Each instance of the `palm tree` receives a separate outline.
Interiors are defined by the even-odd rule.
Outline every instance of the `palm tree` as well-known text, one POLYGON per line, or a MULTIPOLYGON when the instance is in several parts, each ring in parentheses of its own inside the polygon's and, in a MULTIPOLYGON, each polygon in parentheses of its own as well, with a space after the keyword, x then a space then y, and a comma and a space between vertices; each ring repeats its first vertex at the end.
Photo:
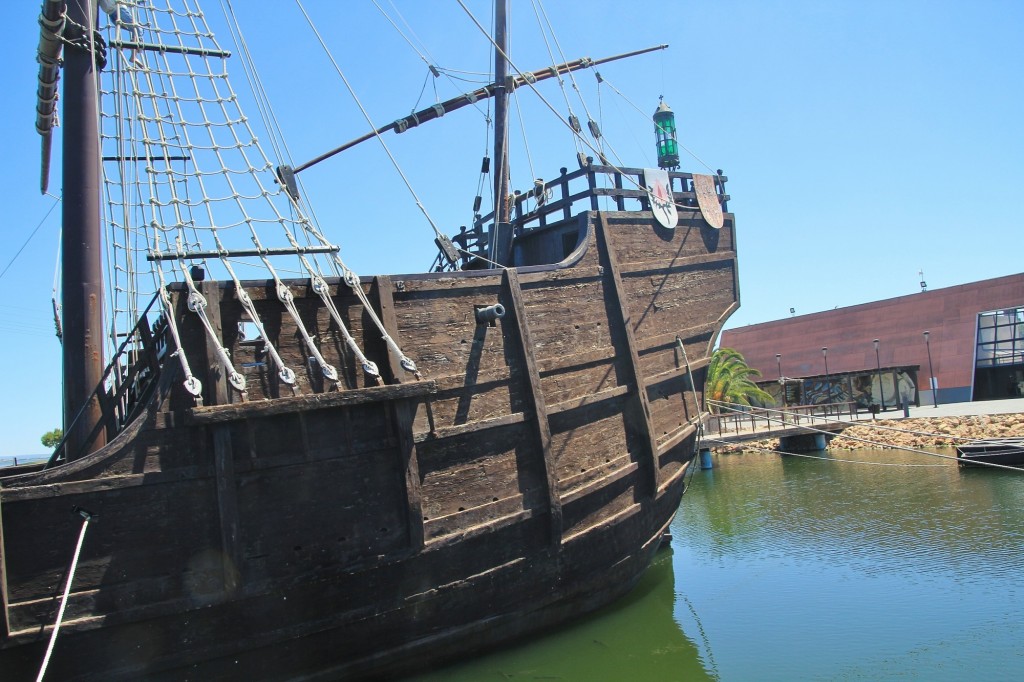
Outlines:
POLYGON ((755 384, 753 379, 761 376, 761 372, 749 366, 740 352, 730 348, 718 348, 713 354, 707 372, 705 383, 705 400, 709 402, 710 410, 717 413, 719 409, 717 402, 745 405, 762 404, 774 404, 774 398, 755 384))

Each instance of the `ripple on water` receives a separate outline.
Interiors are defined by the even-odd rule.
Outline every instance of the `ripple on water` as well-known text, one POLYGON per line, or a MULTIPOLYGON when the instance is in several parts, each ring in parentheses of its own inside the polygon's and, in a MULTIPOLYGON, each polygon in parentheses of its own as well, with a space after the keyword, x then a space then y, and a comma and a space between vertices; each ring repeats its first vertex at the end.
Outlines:
POLYGON ((756 453, 716 457, 716 468, 696 475, 675 524, 677 576, 677 617, 687 633, 698 617, 724 679, 848 679, 902 676, 914 679, 957 679, 966 670, 988 670, 996 680, 1007 664, 1024 665, 1014 641, 1024 634, 1024 596, 1016 585, 1024 570, 1024 472, 960 470, 949 462, 930 467, 878 466, 882 463, 914 464, 935 463, 914 454, 891 451, 856 451, 842 456, 873 464, 808 459, 756 453), (965 655, 959 647, 968 639, 977 651, 965 655), (684 611, 678 604, 684 598, 691 607, 684 611), (957 647, 953 656, 944 644, 957 647))

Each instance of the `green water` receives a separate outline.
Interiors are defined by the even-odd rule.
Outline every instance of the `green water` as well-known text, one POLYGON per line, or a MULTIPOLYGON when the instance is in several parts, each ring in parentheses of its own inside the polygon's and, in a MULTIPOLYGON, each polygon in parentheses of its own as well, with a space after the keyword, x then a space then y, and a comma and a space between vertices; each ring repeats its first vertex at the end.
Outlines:
POLYGON ((1024 680, 1024 473, 987 470, 961 470, 949 462, 893 451, 859 451, 821 460, 748 453, 715 457, 715 470, 696 473, 673 526, 672 548, 663 550, 634 592, 612 606, 550 634, 413 679, 417 681, 536 680, 1024 680))

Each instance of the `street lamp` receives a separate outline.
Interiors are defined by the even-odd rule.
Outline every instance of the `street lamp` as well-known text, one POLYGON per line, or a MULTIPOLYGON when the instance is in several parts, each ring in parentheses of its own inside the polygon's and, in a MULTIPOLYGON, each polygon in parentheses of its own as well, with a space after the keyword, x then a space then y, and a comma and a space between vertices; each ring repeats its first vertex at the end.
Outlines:
POLYGON ((934 372, 932 366, 932 360, 930 352, 930 332, 926 329, 923 334, 926 344, 929 367, 929 385, 933 400, 933 407, 937 409, 937 394, 934 377, 934 372))
POLYGON ((827 384, 826 405, 831 404, 831 381, 827 361, 827 353, 828 349, 826 345, 826 347, 822 347, 822 352, 824 360, 825 369, 827 384))
POLYGON ((876 369, 879 382, 879 395, 881 403, 881 410, 885 411, 884 393, 880 371, 879 348, 879 339, 874 339, 873 343, 876 356, 876 369))
POLYGON ((775 356, 777 361, 778 373, 778 379, 780 387, 782 393, 783 403, 784 407, 788 407, 785 383, 784 384, 781 368, 781 354, 777 353, 775 356))

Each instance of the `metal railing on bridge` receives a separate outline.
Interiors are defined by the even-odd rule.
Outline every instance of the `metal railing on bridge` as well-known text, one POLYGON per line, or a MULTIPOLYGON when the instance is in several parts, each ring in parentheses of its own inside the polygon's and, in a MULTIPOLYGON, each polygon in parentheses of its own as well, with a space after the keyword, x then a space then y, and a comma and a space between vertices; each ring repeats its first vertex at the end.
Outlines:
POLYGON ((712 414, 705 426, 705 433, 716 433, 720 436, 731 433, 735 434, 779 431, 801 426, 840 421, 856 421, 862 412, 872 413, 853 402, 827 403, 808 405, 791 406, 783 408, 762 408, 725 402, 709 400, 707 404, 719 410, 718 414, 712 414))

